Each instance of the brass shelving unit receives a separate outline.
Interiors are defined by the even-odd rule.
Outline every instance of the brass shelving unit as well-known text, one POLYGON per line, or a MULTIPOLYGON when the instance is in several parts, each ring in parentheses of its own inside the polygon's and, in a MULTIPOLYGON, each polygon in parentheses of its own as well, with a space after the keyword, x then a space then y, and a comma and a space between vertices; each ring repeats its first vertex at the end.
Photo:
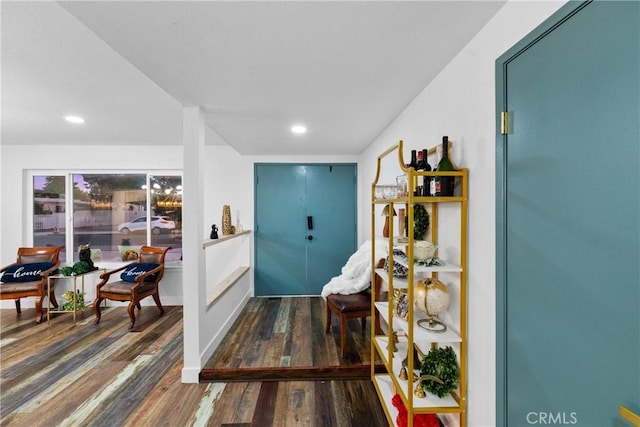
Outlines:
MULTIPOLYGON (((376 335, 375 328, 371 328, 371 360, 382 360, 387 372, 377 374, 372 363, 371 376, 390 425, 395 425, 397 412, 391 401, 395 393, 399 395, 407 411, 409 427, 413 426, 414 414, 437 414, 446 425, 466 426, 467 396, 467 227, 468 169, 460 169, 453 172, 417 172, 412 168, 408 168, 403 157, 403 142, 399 141, 378 156, 376 174, 372 184, 371 203, 371 238, 376 240, 376 205, 389 205, 389 211, 401 207, 406 209, 409 227, 406 244, 406 260, 394 260, 405 264, 409 274, 406 279, 394 278, 392 268, 375 270, 376 260, 382 256, 375 253, 376 244, 372 244, 372 284, 379 275, 388 285, 389 302, 377 302, 372 297, 372 315, 378 314, 387 324, 387 334, 376 335), (408 301, 414 302, 414 284, 419 278, 430 277, 436 278, 446 276, 446 283, 450 293, 454 293, 456 303, 450 306, 448 312, 453 312, 447 322, 447 329, 444 333, 428 331, 418 326, 417 321, 426 316, 409 303, 407 321, 394 317, 392 303, 394 289, 407 289, 408 301), (438 246, 438 234, 448 232, 439 228, 438 212, 446 205, 459 209, 459 229, 460 241, 456 243, 458 256, 454 264, 436 252, 436 256, 444 260, 446 265, 426 267, 414 264, 414 238, 412 228, 415 204, 423 204, 430 212, 429 239, 438 246), (458 389, 442 399, 428 393, 426 397, 417 397, 414 393, 417 383, 412 381, 411 372, 419 375, 420 367, 414 366, 413 349, 420 355, 427 354, 430 349, 451 344, 457 355, 460 371, 460 379, 458 389), (404 197, 376 199, 376 187, 380 181, 382 158, 397 155, 399 173, 407 175, 408 195, 404 197), (455 176, 457 182, 456 191, 452 197, 414 197, 415 180, 419 176, 455 176), (406 368, 409 374, 407 380, 402 379, 400 374, 403 360, 407 355, 406 368)), ((394 264, 393 252, 395 237, 394 221, 390 221, 388 242, 389 266, 394 264)), ((433 154, 438 147, 429 149, 429 154, 433 154)))

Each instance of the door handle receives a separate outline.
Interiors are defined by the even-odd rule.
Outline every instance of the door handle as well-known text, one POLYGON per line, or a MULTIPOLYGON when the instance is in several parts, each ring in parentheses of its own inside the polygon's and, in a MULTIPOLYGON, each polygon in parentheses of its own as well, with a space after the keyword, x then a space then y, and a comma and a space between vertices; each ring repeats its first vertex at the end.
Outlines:
POLYGON ((619 413, 622 418, 637 426, 640 425, 640 416, 624 406, 621 405, 619 408, 619 413))
POLYGON ((307 216, 307 222, 308 230, 313 230, 313 217, 311 216, 307 216))

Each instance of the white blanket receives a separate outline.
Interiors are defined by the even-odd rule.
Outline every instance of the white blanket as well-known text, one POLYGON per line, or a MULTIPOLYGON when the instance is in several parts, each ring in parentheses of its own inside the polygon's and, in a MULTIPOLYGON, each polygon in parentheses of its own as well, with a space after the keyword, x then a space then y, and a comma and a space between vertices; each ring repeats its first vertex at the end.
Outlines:
MULTIPOLYGON (((332 278, 323 288, 321 294, 324 299, 331 294, 352 294, 360 292, 370 287, 371 277, 372 247, 370 239, 368 240, 351 256, 341 270, 341 275, 332 278)), ((376 240, 376 244, 375 251, 377 260, 388 255, 388 243, 382 240, 376 240)))

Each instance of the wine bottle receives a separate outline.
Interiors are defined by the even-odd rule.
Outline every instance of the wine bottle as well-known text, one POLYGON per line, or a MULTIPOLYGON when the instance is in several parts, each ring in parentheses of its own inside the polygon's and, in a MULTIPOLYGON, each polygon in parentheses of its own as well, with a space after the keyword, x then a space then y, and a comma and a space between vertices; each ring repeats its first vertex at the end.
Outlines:
MULTIPOLYGON (((422 163, 418 165, 420 170, 426 172, 431 172, 432 168, 428 161, 428 150, 423 148, 422 153, 422 163)), ((432 177, 426 176, 422 176, 422 181, 423 179, 421 190, 422 190, 420 195, 425 197, 430 195, 431 181, 432 177)))
MULTIPOLYGON (((439 177, 431 177, 430 186, 428 190, 429 196, 436 196, 439 192, 439 187, 440 183, 439 181, 439 177)), ((438 159, 439 153, 437 149, 436 152, 436 160, 435 162, 436 166, 434 166, 433 171, 436 172, 437 170, 438 159)))
POLYGON ((405 166, 409 167, 413 167, 415 169, 417 165, 417 160, 416 156, 417 156, 416 150, 411 150, 411 159, 410 163, 405 166))
MULTIPOLYGON (((416 178, 416 184, 414 194, 414 196, 419 197, 424 194, 424 176, 418 175, 416 178)), ((417 151, 417 164, 415 168, 416 172, 420 172, 425 171, 425 165, 423 159, 423 151, 417 151)))
MULTIPOLYGON (((406 166, 415 170, 416 170, 418 165, 417 158, 417 151, 415 150, 411 150, 411 162, 406 166)), ((417 195, 417 190, 416 192, 417 186, 417 180, 415 176, 413 178, 413 192, 414 196, 417 195)))
MULTIPOLYGON (((435 190, 436 196, 453 196, 455 181, 455 177, 451 176, 440 176, 434 178, 436 179, 435 190)), ((454 171, 455 170, 448 154, 448 136, 442 136, 442 156, 437 167, 437 171, 442 172, 454 171)))

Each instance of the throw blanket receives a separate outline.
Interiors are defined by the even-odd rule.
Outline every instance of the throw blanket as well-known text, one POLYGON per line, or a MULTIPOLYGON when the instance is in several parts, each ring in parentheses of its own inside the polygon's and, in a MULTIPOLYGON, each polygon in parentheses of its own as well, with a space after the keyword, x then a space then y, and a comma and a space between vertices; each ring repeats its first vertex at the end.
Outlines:
MULTIPOLYGON (((332 278, 323 288, 321 293, 322 297, 326 299, 329 294, 354 294, 365 290, 370 286, 371 276, 372 244, 370 240, 364 243, 348 260, 341 270, 341 275, 332 278)), ((376 240, 375 254, 378 259, 386 257, 388 253, 388 243, 382 240, 376 240)))

